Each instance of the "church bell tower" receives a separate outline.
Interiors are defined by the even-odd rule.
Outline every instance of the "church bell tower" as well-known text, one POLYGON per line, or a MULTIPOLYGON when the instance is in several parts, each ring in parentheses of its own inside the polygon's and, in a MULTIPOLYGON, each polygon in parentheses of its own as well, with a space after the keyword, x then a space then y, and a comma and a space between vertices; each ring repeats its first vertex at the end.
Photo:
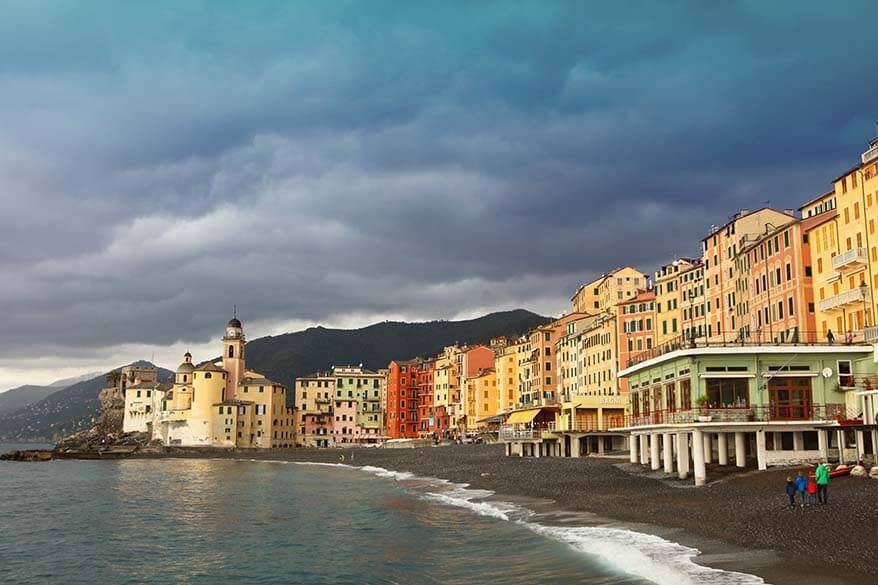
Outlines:
POLYGON ((235 392, 238 385, 243 379, 245 371, 245 338, 241 323, 235 315, 227 324, 223 341, 223 367, 228 373, 225 386, 224 399, 231 400, 235 398, 235 392))

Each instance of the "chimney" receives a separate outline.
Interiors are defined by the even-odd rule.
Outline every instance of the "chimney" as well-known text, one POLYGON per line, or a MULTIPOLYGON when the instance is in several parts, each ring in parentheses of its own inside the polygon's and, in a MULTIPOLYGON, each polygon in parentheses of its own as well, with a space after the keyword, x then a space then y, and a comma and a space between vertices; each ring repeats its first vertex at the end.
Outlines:
POLYGON ((785 214, 791 216, 795 217, 795 213, 794 210, 790 208, 787 208, 783 210, 785 214))

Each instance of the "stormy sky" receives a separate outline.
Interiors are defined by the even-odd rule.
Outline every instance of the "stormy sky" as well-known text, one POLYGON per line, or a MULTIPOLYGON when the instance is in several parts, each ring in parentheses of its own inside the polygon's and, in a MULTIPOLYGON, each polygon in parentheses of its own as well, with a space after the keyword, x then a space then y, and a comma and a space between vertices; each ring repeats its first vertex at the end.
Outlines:
POLYGON ((390 318, 421 319, 469 317, 497 309, 524 307, 546 314, 560 314, 580 282, 624 262, 649 272, 675 255, 696 255, 706 228, 745 206, 795 207, 828 188, 834 176, 853 164, 876 128, 878 79, 870 65, 876 49, 872 2, 510 2, 26 2, 4 2, 0 28, 0 251, 2 319, 0 389, 96 370, 143 358, 173 367, 187 348, 201 360, 218 354, 217 341, 235 303, 251 338, 317 324, 355 326, 390 318))

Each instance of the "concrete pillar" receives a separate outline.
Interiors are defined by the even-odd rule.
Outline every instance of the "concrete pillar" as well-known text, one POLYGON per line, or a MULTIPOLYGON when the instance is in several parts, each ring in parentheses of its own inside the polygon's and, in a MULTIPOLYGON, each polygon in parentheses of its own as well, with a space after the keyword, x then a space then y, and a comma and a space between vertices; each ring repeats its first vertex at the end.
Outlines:
POLYGON ((538 458, 542 456, 542 444, 540 443, 535 443, 534 446, 534 456, 538 458))
POLYGON ((728 440, 727 433, 723 432, 718 433, 718 464, 723 466, 728 465, 728 440))
POLYGON ((819 450, 821 459, 828 459, 829 455, 829 448, 828 446, 829 442, 828 431, 822 429, 818 429, 818 450, 819 450))
POLYGON ((604 437, 598 437, 598 454, 603 456, 605 452, 604 437))
POLYGON ((628 439, 629 447, 630 463, 638 463, 637 444, 637 439, 635 435, 629 433, 628 439))
POLYGON ((708 464, 712 462, 712 438, 711 434, 707 432, 701 433, 703 437, 702 441, 703 445, 703 454, 704 462, 708 464))
POLYGON ((648 437, 644 434, 640 434, 638 438, 640 445, 640 464, 644 465, 648 464, 649 460, 648 447, 648 437))
POLYGON ((804 439, 802 431, 794 431, 793 434, 793 447, 794 451, 804 451, 804 439))
POLYGON ((689 441, 688 432, 676 432, 677 444, 677 461, 678 477, 683 480, 687 477, 689 469, 689 441))
POLYGON ((704 485, 706 481, 705 451, 704 447, 705 443, 704 433, 699 430, 694 430, 692 434, 692 446, 693 464, 695 480, 695 485, 700 486, 704 485))
POLYGON ((664 472, 670 474, 674 472, 673 462, 672 433, 664 433, 662 437, 664 472))
POLYGON ((878 430, 871 430, 872 446, 872 452, 875 458, 875 465, 878 465, 878 430))
POLYGON ((845 445, 844 436, 844 431, 841 430, 837 430, 836 433, 838 452, 839 450, 839 464, 844 464, 845 462, 844 449, 845 445))
POLYGON ((746 437, 744 432, 735 432, 734 436, 735 438, 735 465, 739 468, 744 468, 746 465, 746 437))
POLYGON ((856 442, 857 458, 859 462, 864 458, 865 452, 864 431, 858 429, 855 434, 856 434, 856 442))
POLYGON ((757 461, 759 470, 767 470, 766 444, 766 436, 765 431, 760 429, 756 433, 756 439, 757 461))
POLYGON ((511 456, 511 450, 512 444, 510 443, 506 443, 505 448, 505 453, 507 457, 510 456, 511 456))
POLYGON ((580 458, 580 440, 578 436, 571 436, 571 457, 576 458, 580 458))
POLYGON ((650 466, 652 470, 657 470, 660 468, 659 447, 659 433, 650 433, 649 436, 650 458, 650 466))

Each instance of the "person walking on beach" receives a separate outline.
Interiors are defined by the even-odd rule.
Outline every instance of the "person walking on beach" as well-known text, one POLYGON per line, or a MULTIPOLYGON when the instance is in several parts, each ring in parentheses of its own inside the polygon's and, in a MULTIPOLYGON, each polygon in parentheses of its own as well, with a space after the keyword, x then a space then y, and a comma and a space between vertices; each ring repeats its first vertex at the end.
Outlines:
POLYGON ((814 480, 809 477, 808 480, 806 489, 807 493, 808 506, 817 504, 817 486, 814 480))
POLYGON ((795 480, 796 489, 799 494, 801 503, 801 507, 804 507, 806 500, 807 478, 803 471, 799 471, 797 476, 795 480))
POLYGON ((818 502, 824 504, 828 504, 828 495, 829 469, 825 460, 822 460, 817 467, 815 472, 817 488, 817 494, 818 502))
POLYGON ((795 506, 795 496, 797 489, 792 477, 787 477, 786 480, 785 490, 787 495, 788 495, 790 508, 795 506))

